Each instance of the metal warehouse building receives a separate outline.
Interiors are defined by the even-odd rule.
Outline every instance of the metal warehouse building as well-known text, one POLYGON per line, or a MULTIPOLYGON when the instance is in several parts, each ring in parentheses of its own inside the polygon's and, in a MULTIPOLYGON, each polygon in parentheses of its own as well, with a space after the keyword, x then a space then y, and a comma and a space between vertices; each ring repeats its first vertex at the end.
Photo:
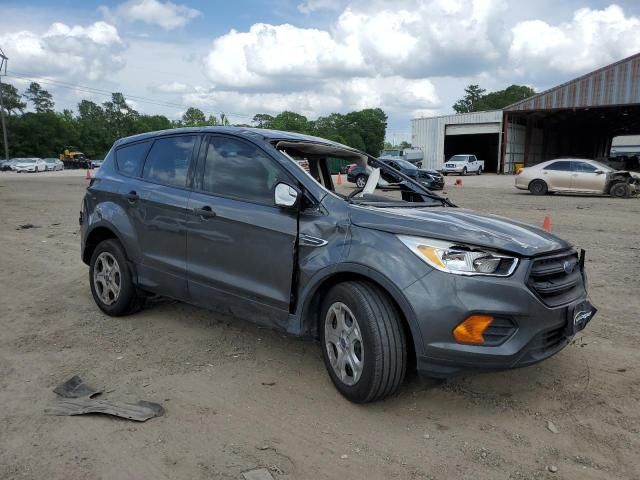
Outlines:
POLYGON ((519 164, 531 165, 550 159, 565 156, 599 158, 608 157, 613 137, 640 134, 640 53, 555 87, 507 107, 501 111, 482 112, 416 119, 412 120, 412 145, 424 150, 423 168, 440 168, 445 159, 454 154, 470 153, 485 161, 485 172, 513 173, 519 164))

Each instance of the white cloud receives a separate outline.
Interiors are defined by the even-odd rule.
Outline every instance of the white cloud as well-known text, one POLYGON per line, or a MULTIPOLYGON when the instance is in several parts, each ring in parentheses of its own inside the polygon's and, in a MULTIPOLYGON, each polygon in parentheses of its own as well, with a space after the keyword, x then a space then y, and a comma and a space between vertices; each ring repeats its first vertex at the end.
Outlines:
POLYGON ((183 27, 191 20, 201 15, 201 12, 193 8, 183 5, 176 4, 170 1, 162 2, 158 0, 129 0, 119 5, 113 10, 108 7, 102 6, 100 10, 106 18, 114 21, 118 20, 129 21, 129 22, 138 21, 152 25, 156 25, 166 30, 171 30, 183 27))
POLYGON ((230 90, 201 90, 183 95, 183 101, 190 105, 217 111, 248 113, 279 113, 285 110, 293 110, 313 118, 333 112, 342 112, 370 108, 383 107, 387 113, 394 112, 407 112, 417 109, 432 110, 440 104, 432 83, 426 79, 411 80, 395 76, 393 77, 357 77, 341 82, 325 82, 316 89, 282 93, 272 92, 241 92, 230 90))
POLYGON ((191 89, 185 84, 175 81, 171 82, 155 85, 150 86, 150 90, 155 93, 185 93, 191 89))
POLYGON ((323 10, 336 11, 340 10, 344 5, 346 3, 345 0, 306 0, 297 5, 297 9, 301 12, 305 14, 309 14, 314 12, 323 10))
POLYGON ((77 25, 71 26, 56 21, 44 33, 40 34, 25 30, 0 34, 0 43, 7 52, 11 52, 11 70, 22 73, 52 76, 60 75, 95 80, 112 71, 120 69, 125 65, 120 55, 125 46, 114 26, 104 22, 96 22, 85 27, 77 25))
POLYGON ((579 9, 575 12, 571 21, 553 25, 540 20, 530 20, 517 23, 512 29, 513 39, 508 52, 509 61, 519 75, 540 79, 544 75, 559 73, 570 75, 584 73, 636 53, 640 50, 640 18, 633 16, 627 17, 621 7, 612 5, 599 11, 586 8, 579 9))

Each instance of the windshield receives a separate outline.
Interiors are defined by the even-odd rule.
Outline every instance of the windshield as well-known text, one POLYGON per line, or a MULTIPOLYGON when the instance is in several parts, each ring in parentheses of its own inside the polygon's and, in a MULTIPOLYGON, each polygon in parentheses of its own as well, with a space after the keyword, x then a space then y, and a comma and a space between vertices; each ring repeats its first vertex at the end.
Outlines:
POLYGON ((450 157, 448 161, 449 162, 466 162, 468 157, 467 155, 455 155, 451 157, 450 157))
MULTIPOLYGON (((303 170, 325 190, 341 198, 350 203, 365 206, 387 208, 398 207, 409 208, 413 207, 454 206, 446 199, 430 191, 430 185, 426 180, 417 182, 389 166, 385 162, 354 151, 326 145, 310 143, 279 141, 274 146, 285 156, 303 170), (354 164, 346 175, 333 165, 333 159, 337 158, 345 164, 354 164)), ((404 162, 411 168, 416 168, 412 163, 404 162)), ((396 158, 395 163, 401 163, 396 158)))
POLYGON ((612 172, 616 171, 616 170, 609 166, 599 161, 592 161, 591 163, 595 166, 601 170, 602 170, 605 172, 612 172))
POLYGON ((416 170, 418 169, 415 165, 408 161, 399 159, 398 160, 394 160, 398 165, 406 169, 411 170, 416 170))
POLYGON ((387 149, 382 151, 381 157, 400 157, 401 155, 401 150, 395 149, 387 149))

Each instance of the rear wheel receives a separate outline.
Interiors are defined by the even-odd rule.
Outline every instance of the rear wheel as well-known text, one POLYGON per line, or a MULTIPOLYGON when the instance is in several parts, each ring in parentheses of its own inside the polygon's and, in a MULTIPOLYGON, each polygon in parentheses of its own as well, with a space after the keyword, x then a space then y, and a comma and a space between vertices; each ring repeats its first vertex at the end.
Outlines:
POLYGON ((545 181, 538 179, 534 180, 530 183, 528 188, 531 193, 535 195, 545 195, 548 191, 548 187, 545 181))
POLYGON ((465 166, 462 171, 462 176, 466 176, 467 174, 467 169, 465 166))
POLYGON ((323 302, 321 324, 322 351, 325 365, 334 384, 340 393, 353 402, 364 403, 381 399, 396 392, 404 379, 407 363, 406 339, 398 311, 384 291, 369 282, 349 281, 334 286, 329 292, 323 302))
POLYGON ((122 246, 117 240, 110 239, 102 242, 96 247, 91 257, 89 274, 91 291, 95 302, 102 311, 111 316, 121 316, 134 313, 142 308, 144 298, 139 295, 133 280, 133 276, 122 246))
POLYGON ((479 167, 476 173, 478 174, 476 175, 481 175, 482 173, 482 167, 479 167))
POLYGON ((620 182, 615 184, 611 187, 609 192, 612 197, 621 198, 628 198, 631 194, 631 187, 626 183, 620 182))
POLYGON ((444 176, 447 176, 449 174, 446 172, 442 172, 443 177, 444 176))
POLYGON ((365 187, 367 180, 366 176, 363 174, 361 174, 357 176, 356 181, 356 186, 361 189, 365 187))

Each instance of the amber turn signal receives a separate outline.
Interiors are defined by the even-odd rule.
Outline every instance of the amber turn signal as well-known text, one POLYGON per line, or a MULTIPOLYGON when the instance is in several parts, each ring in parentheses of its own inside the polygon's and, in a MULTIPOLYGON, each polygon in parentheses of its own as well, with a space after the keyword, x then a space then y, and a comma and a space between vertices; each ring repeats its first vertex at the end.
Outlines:
POLYGON ((453 331, 454 337, 458 343, 471 344, 480 345, 484 343, 483 333, 486 329, 493 321, 493 317, 488 315, 471 315, 457 326, 453 331))

